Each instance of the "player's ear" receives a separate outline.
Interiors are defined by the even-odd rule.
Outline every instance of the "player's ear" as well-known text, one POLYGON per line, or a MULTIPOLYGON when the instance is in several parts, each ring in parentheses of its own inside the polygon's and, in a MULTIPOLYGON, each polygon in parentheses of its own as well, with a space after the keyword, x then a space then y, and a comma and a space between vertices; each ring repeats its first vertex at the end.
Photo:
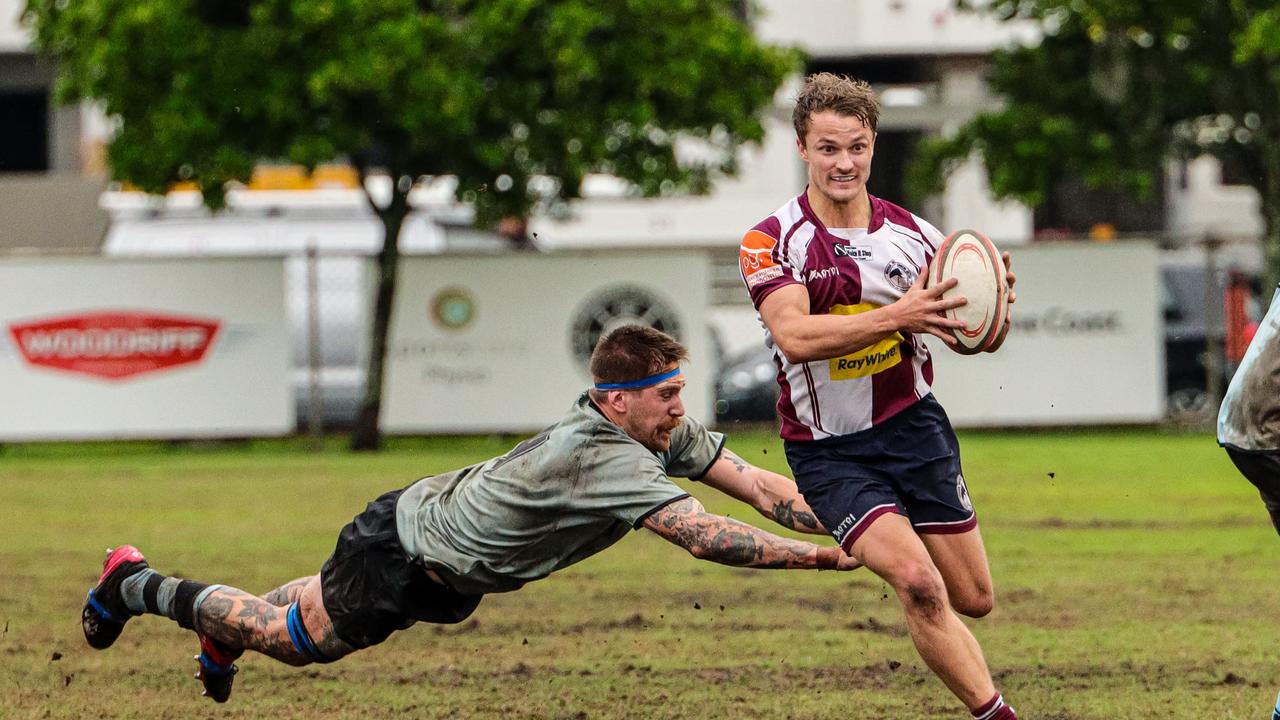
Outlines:
POLYGON ((628 394, 621 390, 608 390, 605 399, 605 404, 615 413, 625 414, 629 409, 628 394))

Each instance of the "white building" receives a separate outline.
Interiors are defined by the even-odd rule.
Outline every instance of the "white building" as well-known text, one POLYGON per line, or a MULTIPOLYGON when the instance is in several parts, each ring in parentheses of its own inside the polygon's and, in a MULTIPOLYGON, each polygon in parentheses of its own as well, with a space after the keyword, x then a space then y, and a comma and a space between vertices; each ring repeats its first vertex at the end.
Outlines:
MULTIPOLYGON (((376 229, 357 189, 336 187, 233 195, 230 214, 213 220, 192 207, 191 198, 175 197, 164 203, 142 202, 113 192, 93 203, 104 184, 103 151, 110 124, 92 107, 57 108, 51 100, 52 67, 36 58, 19 16, 26 0, 0 0, 0 183, 0 247, 94 247, 123 233, 199 235, 206 239, 229 232, 239 237, 290 234, 292 224, 318 223, 332 235, 350 231, 351 240, 333 239, 337 247, 364 248, 376 229), (108 214, 116 225, 105 231, 108 214)), ((881 93, 883 106, 871 192, 902 204, 902 169, 914 144, 921 136, 949 132, 974 114, 995 105, 983 79, 990 50, 1014 42, 1034 42, 1035 29, 957 11, 952 0, 891 0, 879 2, 760 0, 756 28, 763 41, 802 48, 810 58, 808 70, 843 71, 871 81, 881 93)), ((767 119, 768 134, 761 146, 744 149, 739 176, 720 182, 708 197, 646 200, 630 198, 609 178, 592 178, 570 218, 535 218, 531 227, 541 247, 556 248, 668 244, 732 248, 744 229, 803 188, 805 173, 796 151, 788 112, 800 78, 781 90, 767 119)), ((1256 235, 1261 226, 1256 193, 1248 187, 1222 185, 1219 164, 1208 158, 1171 168, 1161 215, 1150 219, 1146 232, 1190 238, 1210 226, 1240 236, 1256 235)), ((1005 246, 1025 243, 1046 227, 1062 226, 1015 203, 992 201, 981 166, 974 161, 952 176, 942 196, 915 210, 941 228, 977 227, 1005 246)), ((459 243, 473 247, 477 236, 457 229, 468 213, 441 195, 439 187, 421 193, 432 208, 432 220, 421 219, 413 233, 417 251, 442 250, 459 243), (449 232, 431 225, 442 216, 449 232)))
MULTIPOLYGON (((0 0, 0 250, 77 248, 117 254, 299 254, 309 247, 357 255, 375 252, 381 231, 359 188, 349 181, 307 182, 304 190, 270 182, 229 194, 229 211, 214 216, 205 211, 194 193, 172 193, 164 199, 106 189, 104 155, 111 124, 92 106, 61 108, 52 103, 53 67, 36 57, 19 17, 26 0, 0 0)), ((956 11, 953 0, 757 0, 756 32, 766 42, 799 47, 810 57, 806 71, 844 72, 870 81, 880 92, 883 106, 870 189, 875 194, 903 205, 902 174, 910 152, 920 137, 950 132, 975 114, 998 105, 983 80, 991 50, 1013 43, 1035 41, 1035 30, 956 11)), ((708 197, 635 199, 612 177, 591 177, 569 217, 534 217, 530 229, 543 249, 671 245, 709 248, 712 258, 711 319, 727 353, 760 345, 755 315, 738 280, 736 247, 745 230, 803 188, 806 174, 796 150, 789 110, 801 78, 797 77, 779 92, 766 118, 767 136, 760 146, 743 149, 738 177, 723 180, 708 197)), ((1162 203, 1137 211, 1073 196, 1067 205, 1092 211, 1092 222, 1108 222, 1107 212, 1129 213, 1145 234, 1194 239, 1211 228, 1222 234, 1256 239, 1262 226, 1257 194, 1247 186, 1224 184, 1218 162, 1206 158, 1170 165, 1162 203)), ((942 229, 979 228, 1004 247, 1027 243, 1043 231, 1073 225, 1067 231, 1084 235, 1086 226, 991 198, 981 164, 973 161, 951 176, 943 195, 914 210, 942 229)), ((410 254, 504 246, 491 233, 469 230, 470 209, 454 201, 448 179, 415 190, 417 213, 406 225, 403 246, 410 254)), ((354 257, 332 270, 344 278, 342 306, 358 304, 360 278, 354 257)), ((299 325, 305 309, 291 296, 290 321, 299 325)), ((303 268, 295 256, 289 271, 292 284, 299 285, 303 268)), ((1257 257, 1256 243, 1241 243, 1246 264, 1257 257)), ((343 362, 358 364, 358 353, 350 352, 343 362)))

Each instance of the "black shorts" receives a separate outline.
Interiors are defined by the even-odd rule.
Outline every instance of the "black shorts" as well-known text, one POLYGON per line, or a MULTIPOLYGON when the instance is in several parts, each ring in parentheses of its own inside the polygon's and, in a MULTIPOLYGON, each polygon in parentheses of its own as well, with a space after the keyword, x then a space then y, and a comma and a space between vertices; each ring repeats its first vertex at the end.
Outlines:
POLYGON ((1280 450, 1268 451, 1247 451, 1225 445, 1228 455, 1239 471, 1256 487, 1276 529, 1280 533, 1280 450))
POLYGON ((457 623, 467 618, 478 606, 482 596, 463 595, 430 579, 424 568, 404 551, 396 531, 395 506, 402 489, 383 494, 341 530, 334 553, 324 564, 320 572, 323 603, 338 637, 354 648, 365 648, 382 642, 394 631, 406 628, 418 621, 437 623, 457 623))
POLYGON ((962 475, 958 441, 943 409, 931 393, 880 425, 852 434, 811 441, 786 441, 783 446, 800 491, 816 515, 846 552, 878 516, 892 512, 906 516, 919 534, 963 533, 976 527, 977 519, 962 475))

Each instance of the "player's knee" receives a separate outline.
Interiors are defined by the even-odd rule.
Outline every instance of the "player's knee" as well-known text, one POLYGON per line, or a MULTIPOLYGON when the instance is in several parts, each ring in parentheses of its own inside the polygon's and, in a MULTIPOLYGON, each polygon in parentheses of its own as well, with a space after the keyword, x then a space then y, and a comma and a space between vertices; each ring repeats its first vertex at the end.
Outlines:
POLYGON ((894 585, 908 612, 913 612, 928 617, 940 615, 947 607, 947 593, 941 577, 935 568, 925 563, 913 563, 902 568, 895 578, 894 585))
POLYGON ((318 647, 302 619, 299 603, 294 602, 286 612, 286 628, 289 640, 291 644, 279 659, 293 666, 301 666, 310 664, 314 662, 323 663, 331 662, 337 658, 328 655, 318 647))
POLYGON ((953 608, 960 614, 973 618, 982 618, 989 614, 994 608, 994 596, 990 587, 976 586, 952 598, 953 608))

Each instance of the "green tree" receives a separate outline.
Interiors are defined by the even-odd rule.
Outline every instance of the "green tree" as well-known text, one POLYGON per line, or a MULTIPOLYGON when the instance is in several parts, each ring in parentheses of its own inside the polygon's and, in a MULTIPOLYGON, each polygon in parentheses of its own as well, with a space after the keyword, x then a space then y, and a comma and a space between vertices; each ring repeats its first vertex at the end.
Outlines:
POLYGON ((397 237, 410 208, 409 191, 422 176, 457 176, 459 198, 474 203, 480 224, 574 199, 587 172, 607 172, 625 179, 643 196, 705 191, 716 177, 734 171, 735 149, 764 136, 760 116, 786 75, 798 65, 795 53, 756 43, 735 0, 31 0, 25 14, 40 49, 57 60, 59 100, 98 100, 119 126, 107 150, 112 174, 150 192, 161 193, 175 181, 198 182, 210 207, 221 206, 228 182, 245 180, 258 159, 284 159, 311 167, 324 160, 345 159, 358 170, 362 184, 369 172, 387 173, 394 189, 389 202, 368 201, 384 227, 363 405, 351 446, 361 450, 378 448, 383 369, 399 253, 397 237), (698 150, 677 155, 677 141, 698 150))
POLYGON ((994 195, 1040 206, 1063 179, 1078 178, 1089 188, 1116 188, 1144 200, 1158 190, 1166 160, 1208 154, 1218 157, 1259 192, 1264 220, 1267 266, 1272 284, 1280 275, 1280 62, 1280 10, 1273 0, 1163 0, 997 0, 987 3, 960 0, 959 5, 993 14, 1003 21, 1035 21, 1044 33, 1040 43, 995 52, 989 80, 1004 102, 1000 109, 975 117, 952 136, 925 142, 908 174, 915 196, 938 191, 950 170, 976 151, 985 163, 994 195))

